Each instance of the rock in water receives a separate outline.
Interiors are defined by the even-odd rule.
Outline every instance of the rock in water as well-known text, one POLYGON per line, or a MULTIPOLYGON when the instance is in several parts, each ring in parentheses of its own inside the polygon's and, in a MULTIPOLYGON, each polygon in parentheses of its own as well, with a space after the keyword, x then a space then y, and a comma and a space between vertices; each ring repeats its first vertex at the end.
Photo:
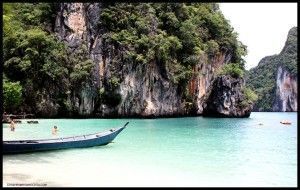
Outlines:
POLYGON ((241 103, 245 100, 245 96, 242 92, 244 85, 244 80, 241 78, 234 78, 228 75, 224 75, 222 76, 218 76, 214 81, 208 93, 204 99, 203 116, 224 117, 249 117, 252 109, 252 105, 250 104, 245 105, 241 103))

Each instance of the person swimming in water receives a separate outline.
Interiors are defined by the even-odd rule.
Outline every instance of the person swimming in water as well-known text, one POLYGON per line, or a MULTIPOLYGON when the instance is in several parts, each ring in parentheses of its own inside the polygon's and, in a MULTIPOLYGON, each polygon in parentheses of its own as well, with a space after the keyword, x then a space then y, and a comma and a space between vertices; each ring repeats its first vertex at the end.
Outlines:
POLYGON ((57 126, 54 126, 52 129, 52 135, 57 135, 58 130, 57 126))
POLYGON ((10 127, 11 131, 15 131, 15 124, 14 119, 12 119, 10 125, 10 127))

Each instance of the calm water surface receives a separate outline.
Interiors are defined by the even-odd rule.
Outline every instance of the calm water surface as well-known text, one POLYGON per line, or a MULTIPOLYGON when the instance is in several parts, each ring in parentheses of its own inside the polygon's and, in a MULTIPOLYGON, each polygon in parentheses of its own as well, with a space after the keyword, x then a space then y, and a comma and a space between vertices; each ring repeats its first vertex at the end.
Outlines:
POLYGON ((3 185, 8 186, 14 183, 53 186, 183 186, 196 186, 200 187, 213 186, 247 186, 251 187, 264 186, 272 187, 276 186, 287 187, 297 187, 297 113, 261 113, 253 112, 249 118, 240 119, 236 118, 211 118, 195 117, 160 119, 39 119, 39 124, 27 124, 25 119, 22 124, 17 124, 15 132, 11 132, 6 124, 3 125, 3 140, 52 138, 51 129, 56 124, 59 129, 59 137, 87 134, 122 126, 126 121, 130 122, 127 128, 120 133, 113 142, 105 146, 77 149, 62 150, 3 156, 3 185), (280 120, 290 120, 292 125, 281 125, 280 120))

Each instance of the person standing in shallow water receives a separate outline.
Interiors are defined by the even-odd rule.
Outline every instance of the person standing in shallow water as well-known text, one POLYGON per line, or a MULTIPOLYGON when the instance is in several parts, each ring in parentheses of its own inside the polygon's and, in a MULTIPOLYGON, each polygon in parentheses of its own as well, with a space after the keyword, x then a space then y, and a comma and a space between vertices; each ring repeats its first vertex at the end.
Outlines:
POLYGON ((57 135, 58 130, 57 126, 54 126, 52 130, 52 135, 57 135))
POLYGON ((15 124, 13 119, 12 118, 10 125, 10 127, 11 131, 15 131, 15 124))

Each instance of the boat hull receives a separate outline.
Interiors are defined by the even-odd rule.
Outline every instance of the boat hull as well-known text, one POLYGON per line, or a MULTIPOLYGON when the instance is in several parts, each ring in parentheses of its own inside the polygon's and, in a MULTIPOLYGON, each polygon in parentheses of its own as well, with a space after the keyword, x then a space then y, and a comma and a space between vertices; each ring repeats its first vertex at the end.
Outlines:
POLYGON ((31 152, 40 151, 53 150, 73 148, 81 148, 97 146, 105 145, 113 141, 118 134, 125 128, 125 126, 114 130, 110 130, 105 132, 79 136, 63 138, 54 139, 34 140, 30 140, 8 141, 3 141, 3 153, 6 154, 11 154, 31 152))

